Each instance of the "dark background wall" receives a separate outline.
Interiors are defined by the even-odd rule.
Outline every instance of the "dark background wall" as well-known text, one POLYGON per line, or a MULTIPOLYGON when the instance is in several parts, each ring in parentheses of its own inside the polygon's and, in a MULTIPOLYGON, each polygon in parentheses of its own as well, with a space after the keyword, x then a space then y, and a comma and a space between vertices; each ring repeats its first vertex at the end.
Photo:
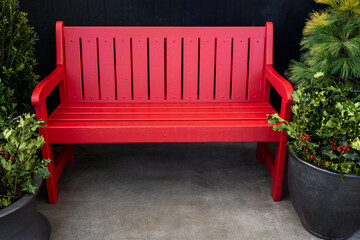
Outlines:
POLYGON ((31 24, 38 34, 40 39, 37 44, 38 72, 43 78, 55 68, 55 22, 60 19, 70 26, 102 25, 107 26, 226 26, 263 26, 266 21, 272 21, 274 25, 274 66, 281 74, 287 67, 290 59, 297 59, 299 55, 299 43, 304 22, 311 10, 320 7, 311 0, 21 0, 21 9, 27 12, 31 24))

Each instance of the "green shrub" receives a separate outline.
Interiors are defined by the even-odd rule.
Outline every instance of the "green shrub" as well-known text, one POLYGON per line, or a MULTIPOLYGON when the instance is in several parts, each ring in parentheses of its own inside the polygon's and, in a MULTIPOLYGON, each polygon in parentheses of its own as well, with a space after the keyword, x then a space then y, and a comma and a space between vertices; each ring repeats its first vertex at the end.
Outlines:
POLYGON ((31 102, 30 101, 32 92, 36 84, 38 77, 34 72, 34 67, 36 64, 36 60, 34 54, 34 46, 37 39, 37 36, 33 29, 29 24, 26 13, 19 11, 19 1, 15 0, 0 0, 0 33, 1 37, 0 48, 0 80, 5 87, 14 91, 14 100, 16 104, 16 108, 15 109, 18 115, 29 110, 31 106, 31 102))
POLYGON ((33 180, 33 173, 43 178, 47 178, 50 174, 46 166, 51 160, 42 160, 39 158, 38 151, 45 143, 44 138, 37 133, 38 128, 45 127, 42 125, 44 121, 36 121, 36 115, 25 114, 18 119, 17 122, 8 128, 4 129, 0 134, 0 209, 8 206, 26 193, 30 193, 34 194, 37 187, 33 180))
POLYGON ((280 118, 278 114, 271 115, 268 120, 270 124, 275 124, 273 129, 279 131, 286 131, 289 136, 288 146, 296 155, 309 162, 321 168, 324 168, 341 174, 348 173, 360 174, 360 94, 356 94, 352 89, 340 84, 323 89, 319 83, 319 78, 324 76, 319 72, 313 82, 308 82, 307 86, 301 86, 292 94, 294 103, 292 107, 292 122, 287 122, 280 118))
POLYGON ((303 51, 300 57, 300 62, 294 61, 290 64, 290 80, 300 85, 306 83, 306 79, 309 80, 318 72, 323 72, 325 76, 317 81, 324 81, 324 85, 331 85, 339 81, 348 83, 355 88, 359 88, 360 84, 360 0, 315 0, 315 2, 328 5, 326 9, 311 13, 303 31, 303 37, 300 43, 303 51))

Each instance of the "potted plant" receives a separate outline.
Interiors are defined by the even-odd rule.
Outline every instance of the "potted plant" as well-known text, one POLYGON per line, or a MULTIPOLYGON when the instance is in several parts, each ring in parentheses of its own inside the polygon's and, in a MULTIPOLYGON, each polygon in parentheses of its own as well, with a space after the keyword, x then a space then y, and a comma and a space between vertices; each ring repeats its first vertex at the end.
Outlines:
POLYGON ((360 95, 355 93, 352 89, 340 83, 334 86, 328 86, 324 89, 320 83, 325 73, 317 73, 312 80, 301 86, 292 94, 294 102, 292 109, 292 122, 287 122, 275 114, 269 116, 268 123, 274 124, 273 129, 277 131, 286 131, 289 136, 288 144, 289 150, 288 183, 291 201, 305 228, 314 235, 327 239, 346 239, 359 229, 360 223, 360 95))
POLYGON ((0 0, 0 33, 1 37, 0 52, 0 239, 48 239, 50 235, 50 226, 46 218, 37 212, 35 206, 35 195, 38 191, 42 182, 41 178, 49 177, 49 172, 46 166, 50 160, 42 160, 39 156, 39 150, 44 143, 44 139, 37 132, 38 128, 44 127, 43 122, 35 120, 35 115, 21 114, 30 110, 30 96, 38 77, 33 70, 36 63, 34 55, 34 45, 37 38, 32 27, 30 27, 25 13, 19 10, 19 2, 15 0, 0 0))
POLYGON ((346 83, 356 89, 360 89, 360 1, 356 0, 315 0, 315 2, 327 5, 327 8, 310 14, 309 20, 307 21, 303 30, 303 37, 300 44, 303 51, 300 57, 300 61, 293 61, 290 65, 290 80, 296 84, 305 84, 307 80, 312 79, 313 75, 319 72, 324 72, 324 77, 317 80, 327 83, 334 81, 346 83))
POLYGON ((44 127, 42 121, 36 121, 35 115, 25 114, 18 119, 15 123, 4 129, 0 135, 0 239, 29 239, 29 235, 36 239, 48 239, 50 235, 50 227, 48 221, 40 214, 36 211, 35 204, 35 195, 39 189, 41 182, 40 178, 45 178, 49 177, 49 172, 46 166, 50 160, 42 160, 39 158, 38 151, 45 142, 42 136, 37 133, 37 128, 44 127))

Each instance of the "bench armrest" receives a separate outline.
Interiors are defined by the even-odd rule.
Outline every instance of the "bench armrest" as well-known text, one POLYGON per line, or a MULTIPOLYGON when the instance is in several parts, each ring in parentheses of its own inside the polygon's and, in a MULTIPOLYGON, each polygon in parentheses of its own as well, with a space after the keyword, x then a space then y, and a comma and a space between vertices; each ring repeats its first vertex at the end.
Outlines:
POLYGON ((31 101, 34 106, 41 105, 46 99, 49 95, 65 76, 65 70, 63 66, 58 66, 51 74, 44 79, 38 83, 33 92, 31 99, 31 101))
POLYGON ((273 66, 266 66, 265 71, 265 77, 280 95, 285 103, 290 105, 293 104, 292 96, 293 88, 290 83, 279 74, 271 67, 273 66))

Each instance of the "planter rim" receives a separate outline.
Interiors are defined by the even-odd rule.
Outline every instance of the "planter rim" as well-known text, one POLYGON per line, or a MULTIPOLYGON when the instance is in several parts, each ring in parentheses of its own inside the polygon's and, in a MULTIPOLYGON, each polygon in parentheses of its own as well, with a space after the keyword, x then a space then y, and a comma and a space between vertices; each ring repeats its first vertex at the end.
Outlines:
POLYGON ((34 174, 34 180, 37 185, 37 190, 36 188, 35 194, 26 193, 26 194, 10 205, 2 209, 0 209, 0 218, 10 214, 18 210, 19 209, 31 200, 33 199, 31 198, 35 198, 39 191, 41 187, 42 183, 42 179, 34 174))
MULTIPOLYGON (((293 155, 295 158, 296 159, 303 164, 304 164, 317 170, 329 175, 340 177, 340 174, 326 169, 320 168, 304 160, 299 157, 289 148, 289 153, 293 155)), ((344 177, 349 178, 360 178, 360 174, 343 174, 344 177)))

